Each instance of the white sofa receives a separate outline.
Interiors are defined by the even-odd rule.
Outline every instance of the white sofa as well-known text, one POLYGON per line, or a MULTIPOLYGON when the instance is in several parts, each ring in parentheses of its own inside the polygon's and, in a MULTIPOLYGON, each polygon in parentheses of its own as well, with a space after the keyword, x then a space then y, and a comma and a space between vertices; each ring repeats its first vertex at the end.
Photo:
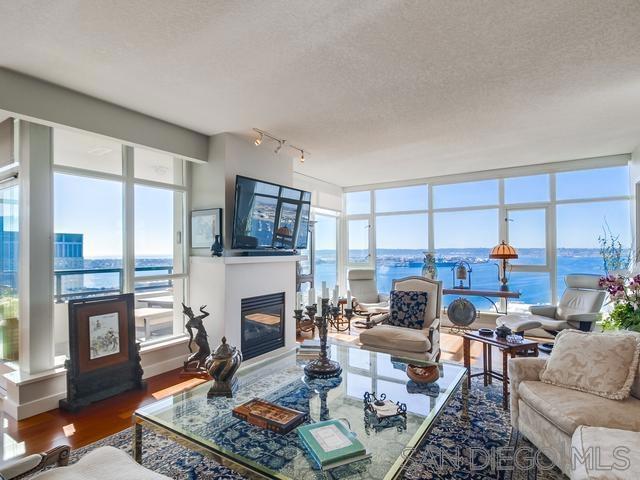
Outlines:
MULTIPOLYGON (((574 473, 572 466, 572 442, 578 442, 580 438, 584 438, 584 431, 579 427, 586 426, 604 430, 617 429, 635 433, 640 432, 640 372, 636 372, 635 380, 630 397, 624 400, 614 400, 576 390, 561 387, 541 382, 539 376, 547 360, 542 358, 513 358, 509 362, 511 422, 513 427, 518 430, 536 446, 567 475, 577 479, 590 478, 640 478, 624 476, 628 471, 614 472, 598 472, 610 476, 583 476, 579 473, 574 473), (617 473, 621 476, 611 476, 617 473)), ((587 432, 589 441, 603 447, 610 447, 610 439, 616 436, 595 435, 591 432, 587 432)))

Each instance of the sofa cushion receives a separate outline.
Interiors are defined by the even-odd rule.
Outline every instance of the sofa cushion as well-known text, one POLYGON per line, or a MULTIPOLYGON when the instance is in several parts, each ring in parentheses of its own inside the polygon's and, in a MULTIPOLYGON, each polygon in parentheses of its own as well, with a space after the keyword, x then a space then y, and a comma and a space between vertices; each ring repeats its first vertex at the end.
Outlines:
POLYGON ((607 428, 580 426, 576 430, 572 438, 572 465, 571 480, 593 480, 618 479, 637 480, 640 476, 640 458, 637 454, 640 449, 640 432, 633 432, 607 428), (597 451, 597 457, 593 454, 597 451))
POLYGON ((420 330, 389 325, 378 325, 371 329, 365 330, 360 333, 360 341, 365 347, 368 346, 383 350, 387 349, 391 351, 404 351, 418 353, 424 353, 430 350, 431 344, 428 338, 428 330, 420 330))
POLYGON ((418 291, 408 291, 392 290, 390 294, 390 313, 387 324, 402 327, 416 329, 423 329, 425 318, 425 311, 428 298, 426 292, 418 291))
POLYGON ((613 400, 579 391, 556 386, 537 381, 524 381, 519 384, 518 391, 521 400, 526 403, 540 415, 545 418, 567 434, 571 436, 578 426, 585 425, 600 427, 617 428, 624 430, 640 431, 640 400, 630 397, 624 400, 613 400))
POLYGON ((540 380, 546 383, 590 393, 611 399, 620 400, 628 397, 637 371, 640 346, 635 336, 607 333, 585 332, 573 330, 563 330, 557 336, 549 359, 540 374, 540 380))

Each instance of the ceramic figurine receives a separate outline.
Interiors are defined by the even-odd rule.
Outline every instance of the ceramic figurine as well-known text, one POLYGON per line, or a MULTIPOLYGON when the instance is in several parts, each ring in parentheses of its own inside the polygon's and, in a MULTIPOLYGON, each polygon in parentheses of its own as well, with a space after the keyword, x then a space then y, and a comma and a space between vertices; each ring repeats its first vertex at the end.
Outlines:
POLYGON ((206 367, 210 375, 214 381, 207 395, 209 397, 215 397, 219 396, 232 397, 237 380, 235 375, 242 361, 242 354, 236 347, 232 347, 226 343, 226 337, 222 337, 222 342, 208 358, 206 363, 206 367))
POLYGON ((186 373, 206 373, 205 363, 211 352, 208 342, 208 336, 203 324, 203 319, 210 315, 204 309, 206 305, 200 307, 201 315, 196 316, 191 308, 182 303, 183 309, 183 314, 189 318, 185 325, 189 335, 189 341, 188 346, 190 354, 186 362, 184 362, 184 367, 183 371, 186 373), (196 329, 195 342, 198 349, 195 353, 191 348, 194 341, 193 330, 196 329))

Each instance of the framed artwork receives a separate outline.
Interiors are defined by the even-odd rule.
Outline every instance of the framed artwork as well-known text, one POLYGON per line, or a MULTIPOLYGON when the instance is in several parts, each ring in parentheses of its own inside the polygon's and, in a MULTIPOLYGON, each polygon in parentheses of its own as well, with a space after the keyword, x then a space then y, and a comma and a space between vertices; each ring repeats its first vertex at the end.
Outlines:
POLYGON ((222 235, 222 208, 215 208, 213 209, 195 210, 191 212, 191 248, 205 248, 210 249, 214 241, 216 235, 222 235))
POLYGON ((134 294, 123 294, 112 296, 75 300, 69 301, 69 359, 64 363, 67 370, 67 398, 60 401, 60 407, 66 410, 75 411, 94 402, 131 389, 140 389, 145 387, 142 377, 143 372, 140 365, 139 346, 135 337, 134 294))

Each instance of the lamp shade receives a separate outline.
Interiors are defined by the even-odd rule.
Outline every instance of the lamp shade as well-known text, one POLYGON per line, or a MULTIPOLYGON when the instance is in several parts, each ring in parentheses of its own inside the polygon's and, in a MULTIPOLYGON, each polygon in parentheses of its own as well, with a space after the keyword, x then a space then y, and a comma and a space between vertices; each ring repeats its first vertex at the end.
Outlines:
POLYGON ((509 245, 503 240, 501 243, 493 248, 490 253, 489 258, 494 259, 518 259, 518 254, 516 249, 509 245))

